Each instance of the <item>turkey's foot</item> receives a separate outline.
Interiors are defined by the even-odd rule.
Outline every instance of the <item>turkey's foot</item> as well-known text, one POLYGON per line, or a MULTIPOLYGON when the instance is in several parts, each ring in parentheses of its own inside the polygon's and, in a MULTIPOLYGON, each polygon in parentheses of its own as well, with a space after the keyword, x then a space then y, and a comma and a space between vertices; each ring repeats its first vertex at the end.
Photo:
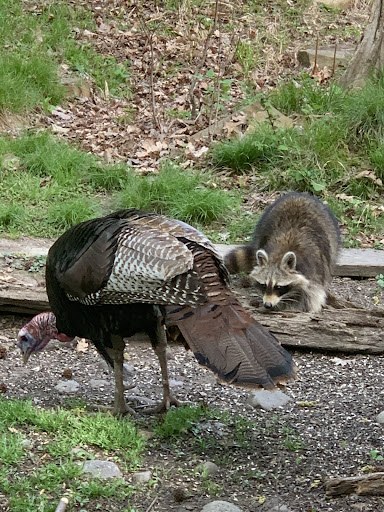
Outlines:
POLYGON ((145 414, 158 414, 166 412, 173 406, 178 407, 183 405, 183 403, 179 401, 171 394, 169 395, 164 397, 163 399, 157 406, 145 409, 142 412, 145 414))
POLYGON ((114 406, 112 409, 112 415, 115 416, 124 416, 128 414, 129 414, 132 416, 136 416, 137 414, 133 409, 125 404, 123 408, 114 406))

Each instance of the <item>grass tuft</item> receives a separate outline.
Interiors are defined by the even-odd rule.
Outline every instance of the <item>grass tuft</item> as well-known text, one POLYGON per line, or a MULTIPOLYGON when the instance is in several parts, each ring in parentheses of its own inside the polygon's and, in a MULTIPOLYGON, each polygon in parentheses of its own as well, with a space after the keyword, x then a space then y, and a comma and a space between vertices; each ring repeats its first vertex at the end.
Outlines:
POLYGON ((82 474, 82 463, 73 459, 76 457, 82 460, 91 458, 92 447, 106 452, 106 456, 120 457, 121 464, 129 469, 137 467, 145 444, 143 438, 137 433, 133 424, 127 419, 121 420, 103 414, 89 415, 78 409, 73 412, 58 408, 54 410, 45 410, 32 406, 31 402, 0 398, 0 458, 5 470, 0 466, 0 487, 8 500, 11 512, 33 512, 39 510, 46 512, 54 512, 58 500, 63 496, 63 487, 69 491, 70 507, 86 506, 95 511, 106 498, 113 510, 122 510, 122 506, 128 496, 132 494, 132 488, 123 480, 104 481, 99 479, 83 479, 82 474), (22 443, 23 439, 29 439, 33 443, 39 442, 39 448, 33 465, 25 465, 23 460, 25 453, 22 443), (71 450, 80 446, 84 448, 79 455, 71 455, 71 450))
POLYGON ((230 210, 236 208, 239 200, 236 196, 215 188, 207 186, 211 179, 210 175, 205 173, 193 174, 171 163, 165 163, 161 169, 158 175, 150 178, 146 177, 135 177, 131 176, 131 180, 125 190, 121 193, 119 206, 123 208, 133 207, 148 210, 152 210, 192 224, 206 224, 223 216, 230 210))

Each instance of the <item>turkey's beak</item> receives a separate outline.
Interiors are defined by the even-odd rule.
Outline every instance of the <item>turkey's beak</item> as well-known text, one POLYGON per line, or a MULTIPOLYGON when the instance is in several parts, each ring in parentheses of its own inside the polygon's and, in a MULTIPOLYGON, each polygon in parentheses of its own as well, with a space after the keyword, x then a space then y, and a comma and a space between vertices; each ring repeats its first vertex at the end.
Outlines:
POLYGON ((26 333, 19 337, 17 345, 20 347, 22 354, 24 364, 27 364, 28 360, 30 356, 33 351, 33 348, 35 344, 35 340, 30 334, 26 333))

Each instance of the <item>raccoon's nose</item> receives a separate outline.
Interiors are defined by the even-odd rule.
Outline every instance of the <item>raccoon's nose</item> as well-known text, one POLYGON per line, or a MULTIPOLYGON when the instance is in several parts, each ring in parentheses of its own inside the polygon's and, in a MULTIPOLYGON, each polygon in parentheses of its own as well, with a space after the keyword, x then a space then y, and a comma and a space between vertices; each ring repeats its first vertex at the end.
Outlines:
POLYGON ((271 302, 264 302, 264 307, 268 309, 271 309, 273 307, 271 302))

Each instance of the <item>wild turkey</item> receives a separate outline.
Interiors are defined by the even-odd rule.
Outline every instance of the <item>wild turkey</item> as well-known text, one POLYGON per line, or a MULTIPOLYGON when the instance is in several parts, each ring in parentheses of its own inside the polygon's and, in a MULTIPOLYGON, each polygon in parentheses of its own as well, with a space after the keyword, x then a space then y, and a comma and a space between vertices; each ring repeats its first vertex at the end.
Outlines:
POLYGON ((200 364, 212 370, 221 382, 246 387, 272 389, 295 377, 295 368, 290 354, 282 348, 274 337, 251 317, 235 299, 228 286, 229 276, 226 268, 211 242, 201 233, 185 223, 155 214, 132 209, 119 211, 105 217, 83 222, 71 228, 56 241, 49 251, 46 267, 46 282, 47 292, 53 313, 43 313, 35 317, 19 331, 18 342, 26 362, 31 353, 39 351, 53 338, 64 340, 79 336, 90 339, 109 364, 114 366, 115 380, 115 414, 126 412, 123 382, 123 353, 125 345, 123 339, 141 331, 147 333, 160 363, 163 386, 163 400, 157 410, 166 409, 177 402, 170 392, 167 371, 165 326, 177 326, 186 342, 200 364))

